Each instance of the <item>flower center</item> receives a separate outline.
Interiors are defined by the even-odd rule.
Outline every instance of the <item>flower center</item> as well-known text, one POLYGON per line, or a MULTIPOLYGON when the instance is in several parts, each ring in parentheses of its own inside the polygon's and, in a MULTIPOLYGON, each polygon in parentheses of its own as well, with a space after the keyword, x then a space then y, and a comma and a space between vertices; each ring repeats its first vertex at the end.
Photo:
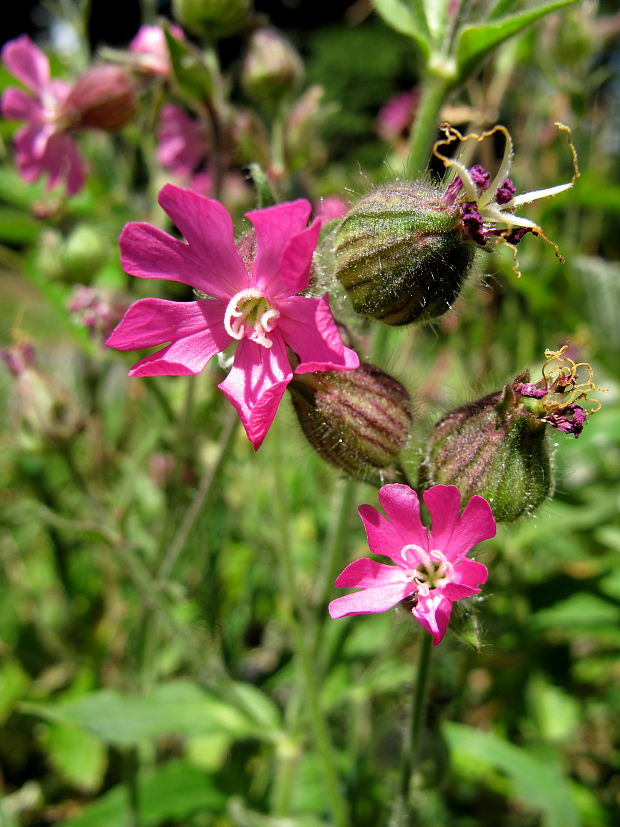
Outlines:
POLYGON ((454 579, 454 567, 441 551, 436 549, 427 552, 417 545, 410 544, 403 547, 400 554, 409 566, 407 574, 410 580, 418 583, 418 593, 425 596, 432 590, 447 584, 454 579))
POLYGON ((269 336, 273 330, 280 315, 279 311, 272 307, 269 302, 260 290, 256 288, 249 288, 234 295, 229 302, 225 313, 224 324, 226 331, 232 338, 240 340, 245 336, 266 348, 271 348, 273 343, 269 336))

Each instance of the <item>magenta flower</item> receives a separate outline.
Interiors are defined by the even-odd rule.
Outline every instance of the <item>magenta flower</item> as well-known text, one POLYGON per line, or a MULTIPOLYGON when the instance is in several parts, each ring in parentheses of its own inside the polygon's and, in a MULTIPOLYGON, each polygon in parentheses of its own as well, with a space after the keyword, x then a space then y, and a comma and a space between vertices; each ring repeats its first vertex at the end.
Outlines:
POLYGON ((28 88, 29 92, 11 87, 4 92, 0 104, 0 109, 3 117, 12 120, 22 120, 28 122, 15 135, 16 160, 20 176, 28 182, 34 182, 44 173, 49 176, 47 188, 51 189, 63 178, 68 194, 74 194, 82 188, 85 178, 84 166, 78 155, 73 137, 69 134, 72 118, 65 105, 71 90, 70 84, 51 78, 48 58, 30 39, 26 34, 5 44, 1 54, 2 60, 13 75, 28 88))
POLYGON ((120 236, 122 265, 128 273, 143 278, 165 279, 185 283, 209 298, 184 303, 154 298, 141 299, 132 305, 106 344, 127 351, 171 342, 161 350, 140 360, 130 371, 130 376, 188 375, 200 373, 211 357, 236 342, 235 360, 226 379, 219 386, 237 410, 253 447, 257 450, 272 423, 277 407, 293 375, 286 347, 297 355, 296 373, 355 368, 360 364, 356 353, 344 346, 329 308, 327 297, 311 298, 296 295, 308 287, 310 267, 320 228, 320 220, 305 228, 312 207, 308 201, 300 200, 246 213, 254 227, 255 238, 246 236, 243 257, 234 244, 232 219, 220 203, 188 190, 168 184, 160 191, 159 202, 186 239, 185 243, 150 225, 136 222, 127 225, 120 236))
POLYGON ((423 496, 432 518, 432 530, 426 529, 421 522, 418 495, 409 487, 402 484, 389 484, 379 490, 379 501, 388 518, 369 505, 362 505, 358 510, 365 527, 370 551, 388 557, 395 565, 386 565, 367 558, 356 560, 346 567, 334 584, 342 588, 356 587, 362 590, 335 599, 328 605, 331 618, 386 611, 406 599, 414 617, 433 636, 433 645, 440 643, 446 632, 454 602, 480 592, 478 586, 486 583, 488 572, 483 564, 466 558, 474 544, 494 536, 497 531, 489 503, 480 496, 473 496, 459 518, 460 492, 456 486, 436 485, 427 490, 423 496))
MULTIPOLYGON (((128 47, 136 56, 136 68, 148 74, 160 75, 164 77, 170 74, 170 59, 164 30, 160 26, 145 24, 140 27, 128 47)), ((179 40, 185 40, 182 28, 170 23, 170 31, 173 37, 179 40)))
POLYGON ((394 140, 403 134, 410 126, 416 111, 419 100, 419 92, 414 90, 394 94, 381 108, 376 119, 376 129, 378 136, 387 141, 394 140))
POLYGON ((208 149, 208 133, 205 125, 193 118, 180 107, 174 104, 166 104, 161 111, 159 124, 157 132, 158 145, 156 153, 159 163, 169 172, 181 178, 190 178, 195 171, 206 161, 208 149))

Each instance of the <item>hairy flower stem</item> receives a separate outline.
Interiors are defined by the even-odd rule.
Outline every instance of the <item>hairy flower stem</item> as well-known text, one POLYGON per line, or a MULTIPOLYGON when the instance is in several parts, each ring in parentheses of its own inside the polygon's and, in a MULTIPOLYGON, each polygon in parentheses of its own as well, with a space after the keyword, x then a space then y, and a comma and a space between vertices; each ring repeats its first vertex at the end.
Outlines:
MULTIPOLYGON (((304 625, 294 609, 303 604, 302 596, 298 594, 292 552, 294 548, 288 521, 289 509, 287 484, 284 475, 284 466, 281 441, 282 433, 279 429, 273 442, 274 448, 274 468, 276 492, 275 499, 278 511, 278 521, 281 533, 280 542, 276 544, 279 566, 282 576, 281 604, 284 610, 285 620, 292 634, 295 654, 301 668, 308 705, 310 720, 316 747, 321 759, 329 805, 335 827, 348 827, 348 819, 346 802, 340 788, 334 753, 329 734, 327 722, 322 709, 311 643, 305 633, 304 625)), ((281 771, 289 771, 289 765, 285 762, 281 766, 281 771)))
MULTIPOLYGON (((426 708, 427 692, 430 673, 430 660, 432 648, 432 636, 424 632, 422 638, 419 653, 415 688, 413 693, 409 724, 404 740, 401 761, 400 795, 402 802, 403 812, 407 814, 409 807, 411 778, 417 757, 424 713, 426 708)), ((405 818, 404 824, 409 824, 408 820, 405 818)))
POLYGON ((409 152, 407 167, 407 174, 409 178, 414 179, 426 168, 432 145, 437 135, 441 109, 451 88, 452 80, 442 75, 429 70, 424 78, 422 96, 415 117, 410 137, 409 152))

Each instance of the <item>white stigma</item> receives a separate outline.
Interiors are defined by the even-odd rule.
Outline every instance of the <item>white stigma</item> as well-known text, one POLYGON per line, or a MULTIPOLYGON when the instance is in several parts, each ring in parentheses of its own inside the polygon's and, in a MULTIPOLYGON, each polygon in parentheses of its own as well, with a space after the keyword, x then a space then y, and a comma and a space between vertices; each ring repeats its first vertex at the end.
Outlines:
POLYGON ((267 349, 271 348, 273 343, 269 336, 274 329, 280 315, 279 311, 270 305, 268 300, 258 288, 248 288, 239 292, 232 297, 227 306, 224 319, 224 326, 227 333, 236 340, 241 340, 246 336, 267 349))

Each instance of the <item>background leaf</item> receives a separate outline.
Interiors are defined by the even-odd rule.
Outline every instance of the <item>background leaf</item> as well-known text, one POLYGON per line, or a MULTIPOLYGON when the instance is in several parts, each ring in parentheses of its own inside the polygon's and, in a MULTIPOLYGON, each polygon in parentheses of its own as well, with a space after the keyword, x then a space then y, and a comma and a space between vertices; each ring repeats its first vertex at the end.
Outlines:
POLYGON ((490 52, 504 41, 524 30, 528 25, 561 8, 575 4, 578 0, 553 0, 553 2, 543 4, 514 15, 487 23, 466 26, 458 32, 455 45, 458 77, 464 80, 490 52))

